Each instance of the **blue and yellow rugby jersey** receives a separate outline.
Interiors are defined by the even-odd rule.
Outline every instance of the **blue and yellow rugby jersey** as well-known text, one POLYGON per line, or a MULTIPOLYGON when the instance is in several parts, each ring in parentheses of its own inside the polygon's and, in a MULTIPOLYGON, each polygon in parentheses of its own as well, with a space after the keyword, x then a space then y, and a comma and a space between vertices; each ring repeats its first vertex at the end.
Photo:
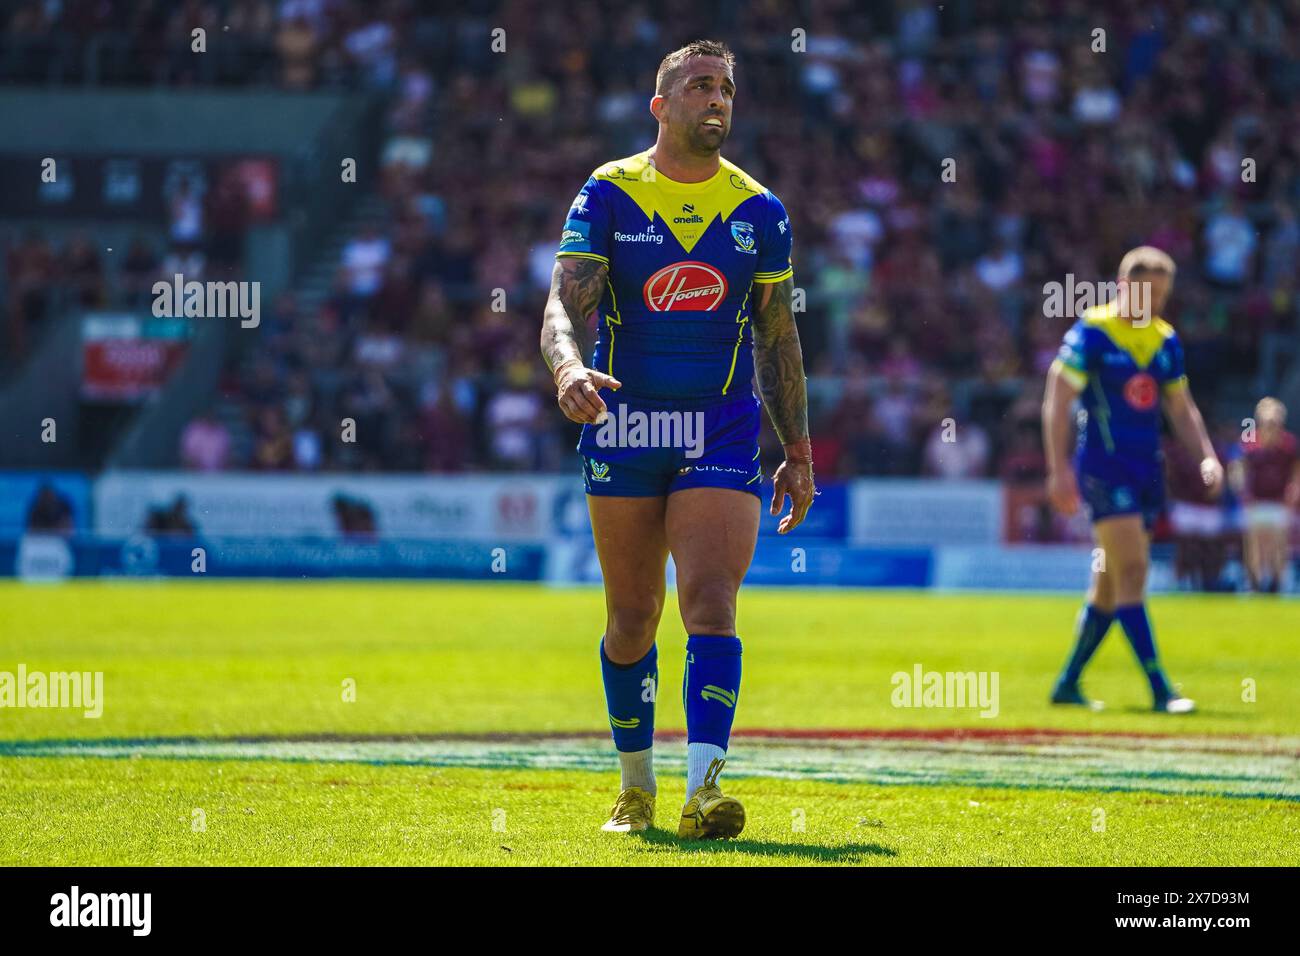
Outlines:
POLYGON ((751 284, 776 283, 792 276, 790 221, 778 197, 724 158, 716 175, 703 182, 687 184, 670 180, 649 163, 648 151, 598 168, 580 191, 568 213, 557 257, 579 256, 608 263, 608 283, 599 307, 599 330, 591 366, 621 380, 620 396, 676 404, 704 405, 752 395, 751 284))
POLYGON ((1106 458, 1120 458, 1138 465, 1160 462, 1161 395, 1187 386, 1183 352, 1173 327, 1158 316, 1145 326, 1135 327, 1117 314, 1117 303, 1087 310, 1068 332, 1053 364, 1064 378, 1081 390, 1079 398, 1087 418, 1086 427, 1079 428, 1076 458, 1083 469, 1106 458))

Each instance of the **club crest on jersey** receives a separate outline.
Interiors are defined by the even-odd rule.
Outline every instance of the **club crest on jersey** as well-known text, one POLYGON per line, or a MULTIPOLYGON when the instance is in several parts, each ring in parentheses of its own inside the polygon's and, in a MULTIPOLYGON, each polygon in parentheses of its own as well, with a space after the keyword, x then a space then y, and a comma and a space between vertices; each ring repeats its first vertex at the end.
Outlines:
POLYGON ((750 254, 756 254, 754 228, 751 223, 739 221, 733 221, 730 225, 730 231, 735 242, 737 251, 750 254))
POLYGON ((591 480, 601 482, 607 482, 611 480, 610 471, 610 464, 597 461, 593 459, 588 459, 591 475, 591 480))
POLYGON ((1123 391, 1125 399, 1132 408, 1141 411, 1148 411, 1154 407, 1157 401, 1158 391, 1156 382, 1152 376, 1143 372, 1133 376, 1125 383, 1123 391))
POLYGON ((728 286, 726 280, 718 270, 702 262, 687 261, 672 264, 657 271, 646 282, 643 289, 643 298, 648 308, 655 312, 678 311, 712 311, 717 309, 725 298, 728 286))

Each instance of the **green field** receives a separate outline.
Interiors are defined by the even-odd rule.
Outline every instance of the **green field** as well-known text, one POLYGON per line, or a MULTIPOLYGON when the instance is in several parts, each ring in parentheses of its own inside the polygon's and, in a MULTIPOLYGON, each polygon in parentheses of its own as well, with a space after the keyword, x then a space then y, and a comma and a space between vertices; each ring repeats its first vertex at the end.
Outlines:
POLYGON ((741 603, 745 677, 725 787, 746 802, 750 822, 741 840, 717 845, 679 843, 673 834, 684 787, 679 686, 685 637, 672 605, 661 628, 659 830, 641 839, 599 833, 617 785, 595 655, 604 605, 600 591, 486 584, 75 582, 50 587, 0 583, 0 671, 103 671, 105 709, 97 720, 70 709, 0 709, 0 864, 519 864, 672 865, 722 861, 739 865, 1202 864, 1300 864, 1300 625, 1296 603, 1228 597, 1160 597, 1152 602, 1158 641, 1172 677, 1201 709, 1186 718, 1149 713, 1146 687, 1117 628, 1109 635, 1084 684, 1108 705, 1102 713, 1051 708, 1045 699, 1066 651, 1076 598, 816 590, 748 592, 741 603), (985 719, 976 709, 895 707, 891 675, 925 671, 994 672, 1000 681, 997 716, 985 719))

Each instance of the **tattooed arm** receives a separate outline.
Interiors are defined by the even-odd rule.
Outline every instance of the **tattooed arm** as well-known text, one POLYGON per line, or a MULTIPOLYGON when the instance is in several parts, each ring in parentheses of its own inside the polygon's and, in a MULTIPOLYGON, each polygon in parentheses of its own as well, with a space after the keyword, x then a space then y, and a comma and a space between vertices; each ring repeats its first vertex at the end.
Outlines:
POLYGON ((602 296, 608 271, 607 263, 591 258, 564 256, 557 259, 544 315, 541 337, 541 351, 556 383, 558 404, 570 420, 579 423, 594 423, 607 409, 597 390, 606 387, 617 389, 621 384, 616 379, 585 366, 579 330, 585 329, 587 318, 596 308, 602 296))
POLYGON ((786 496, 791 499, 791 510, 779 523, 778 532, 784 534, 802 522, 815 496, 807 415, 807 392, 799 337, 791 306, 793 279, 785 279, 779 283, 758 284, 757 307, 753 315, 754 361, 759 392, 778 437, 784 446, 786 459, 774 476, 774 493, 770 513, 778 514, 786 496))

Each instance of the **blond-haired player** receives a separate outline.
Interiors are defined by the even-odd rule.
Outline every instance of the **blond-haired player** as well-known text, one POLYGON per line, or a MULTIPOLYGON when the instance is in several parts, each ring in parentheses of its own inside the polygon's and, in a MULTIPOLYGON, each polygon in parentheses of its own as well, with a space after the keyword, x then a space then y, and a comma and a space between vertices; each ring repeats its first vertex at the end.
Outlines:
POLYGON ((1115 619, 1120 623, 1149 682, 1156 711, 1188 713, 1194 704, 1177 693, 1160 664, 1145 604, 1145 590, 1149 559, 1149 530, 1164 507, 1164 480, 1160 438, 1162 413, 1168 417, 1177 438, 1199 458, 1202 481, 1217 494, 1224 474, 1186 380, 1182 348, 1172 327, 1159 316, 1173 288, 1175 265, 1166 252, 1144 245, 1129 251, 1120 262, 1116 295, 1104 305, 1087 310, 1068 332, 1049 372, 1043 409, 1043 436, 1048 465, 1047 493, 1054 507, 1068 516, 1086 502, 1102 557, 1076 625, 1076 645, 1052 693, 1053 703, 1095 706, 1080 691, 1079 677, 1115 619), (1071 462, 1070 448, 1077 401, 1083 412, 1071 462))

